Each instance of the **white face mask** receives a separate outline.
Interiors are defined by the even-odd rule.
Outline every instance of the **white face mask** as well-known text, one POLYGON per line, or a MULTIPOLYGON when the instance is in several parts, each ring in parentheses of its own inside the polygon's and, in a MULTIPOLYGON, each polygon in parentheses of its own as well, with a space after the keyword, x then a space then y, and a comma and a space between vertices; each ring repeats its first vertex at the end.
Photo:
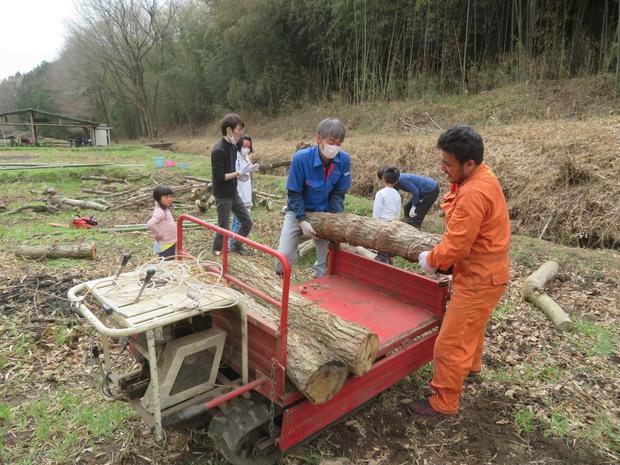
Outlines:
POLYGON ((241 154, 242 153, 244 157, 248 157, 250 154, 251 149, 247 147, 243 147, 241 150, 241 154))
POLYGON ((329 159, 333 159, 337 155, 340 150, 340 146, 335 145, 325 144, 323 147, 322 152, 325 157, 329 159))

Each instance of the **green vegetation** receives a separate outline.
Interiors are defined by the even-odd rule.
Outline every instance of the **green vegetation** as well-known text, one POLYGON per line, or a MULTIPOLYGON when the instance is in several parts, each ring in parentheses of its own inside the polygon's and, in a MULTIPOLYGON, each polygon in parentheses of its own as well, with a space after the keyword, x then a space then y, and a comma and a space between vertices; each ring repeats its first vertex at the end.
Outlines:
POLYGON ((535 428, 535 414, 531 409, 527 408, 520 408, 514 412, 514 416, 513 418, 515 426, 517 433, 521 436, 525 434, 533 432, 535 428))
POLYGON ((117 429, 128 419, 136 415, 129 405, 120 402, 108 403, 99 401, 95 404, 89 404, 80 393, 73 391, 59 392, 52 396, 46 394, 34 401, 11 408, 6 405, 0 406, 0 430, 10 428, 19 438, 24 432, 33 431, 32 440, 0 447, 0 457, 7 463, 17 463, 17 459, 22 461, 36 463, 48 459, 56 463, 66 463, 69 456, 79 444, 84 447, 94 447, 97 441, 112 437, 117 429))
MULTIPOLYGON (((441 95, 457 93, 445 102, 451 107, 464 105, 468 94, 484 92, 509 84, 609 73, 618 73, 617 5, 612 0, 575 2, 463 0, 386 2, 379 0, 319 0, 308 2, 261 0, 239 0, 234 9, 225 1, 196 2, 167 0, 162 2, 115 0, 110 5, 92 0, 79 1, 80 17, 68 25, 66 45, 59 59, 0 83, 0 108, 8 110, 31 107, 70 114, 88 107, 85 117, 110 123, 119 135, 156 138, 162 129, 187 125, 192 132, 230 107, 241 111, 287 114, 311 101, 331 101, 335 105, 413 99, 432 100, 441 95), (84 88, 78 101, 64 97, 84 88), (66 69, 81 71, 67 74, 66 69)), ((524 92, 517 92, 502 106, 489 95, 476 104, 483 115, 498 123, 525 113, 536 115, 536 108, 529 106, 524 92)), ((46 127, 42 133, 58 137, 59 129, 46 127)), ((381 125, 380 119, 373 119, 377 130, 381 125)), ((352 126, 360 117, 351 114, 352 126)))
POLYGON ((607 357, 614 353, 618 344, 618 338, 611 328, 607 327, 581 319, 576 319, 575 325, 576 334, 571 337, 575 344, 579 346, 588 356, 600 356, 607 357))

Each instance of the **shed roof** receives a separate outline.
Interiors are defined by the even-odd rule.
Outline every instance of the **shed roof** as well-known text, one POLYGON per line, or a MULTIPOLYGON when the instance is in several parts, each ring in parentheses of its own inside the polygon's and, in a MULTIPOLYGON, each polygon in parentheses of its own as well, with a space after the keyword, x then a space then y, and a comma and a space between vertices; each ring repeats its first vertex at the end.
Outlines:
POLYGON ((84 119, 77 118, 65 115, 58 114, 32 108, 27 108, 25 109, 15 110, 10 112, 0 113, 0 117, 31 113, 35 113, 48 116, 59 118, 70 121, 91 126, 96 126, 100 124, 100 123, 84 119))

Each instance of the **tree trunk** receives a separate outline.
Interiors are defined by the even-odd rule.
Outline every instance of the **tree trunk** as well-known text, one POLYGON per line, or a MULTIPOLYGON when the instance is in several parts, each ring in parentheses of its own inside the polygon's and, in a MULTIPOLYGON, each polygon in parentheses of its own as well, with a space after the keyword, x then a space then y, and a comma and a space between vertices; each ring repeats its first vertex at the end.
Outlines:
MULTIPOLYGON (((369 371, 375 359, 378 348, 378 336, 367 329, 330 313, 319 306, 293 292, 289 292, 289 313, 288 320, 289 334, 299 334, 303 346, 305 338, 314 337, 321 343, 315 349, 328 355, 329 359, 344 363, 353 374, 362 375, 369 371)), ((281 281, 272 269, 246 258, 241 260, 232 258, 230 262, 230 267, 234 275, 275 298, 280 298, 282 291, 281 281)), ((273 321, 279 321, 279 310, 268 308, 273 314, 269 319, 273 321)))
POLYGON ((417 262, 420 253, 431 249, 437 245, 440 240, 439 236, 421 231, 400 221, 385 222, 380 220, 347 213, 329 213, 307 212, 306 216, 319 237, 340 243, 344 242, 354 246, 359 246, 389 254, 394 256, 398 255, 412 262, 417 262))
POLYGON ((522 296, 524 300, 532 304, 543 311, 552 322, 556 328, 562 331, 573 329, 573 324, 569 317, 559 305, 549 296, 543 290, 544 286, 555 277, 559 270, 559 265, 555 262, 551 261, 547 261, 536 271, 529 276, 522 285, 522 296))
POLYGON ((80 244, 64 244, 48 246, 32 246, 22 245, 17 247, 15 251, 15 255, 27 258, 37 259, 42 258, 81 258, 96 259, 96 247, 95 243, 82 243, 80 244))

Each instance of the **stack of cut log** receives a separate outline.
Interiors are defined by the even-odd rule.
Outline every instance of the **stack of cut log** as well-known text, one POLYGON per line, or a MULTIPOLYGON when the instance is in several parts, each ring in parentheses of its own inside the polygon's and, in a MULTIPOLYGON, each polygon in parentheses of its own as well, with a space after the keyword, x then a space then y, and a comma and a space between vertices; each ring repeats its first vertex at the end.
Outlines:
MULTIPOLYGON (((291 291, 289 296, 287 376, 304 395, 313 403, 322 403, 331 399, 339 391, 349 374, 362 375, 368 372, 372 366, 378 349, 378 336, 367 329, 334 315, 291 291)), ((245 282, 278 299, 282 292, 281 282, 275 274, 273 270, 253 260, 244 258, 243 260, 231 260, 230 271, 245 282)), ((277 325, 280 319, 279 310, 259 303, 254 299, 249 297, 239 304, 246 305, 248 310, 277 325)))
MULTIPOLYGON (((287 375, 299 390, 313 403, 327 402, 339 391, 349 374, 363 375, 371 369, 378 350, 378 336, 367 329, 330 313, 314 303, 303 298, 294 292, 289 292, 289 299, 287 375)), ((320 237, 333 241, 363 247, 401 256, 415 262, 420 252, 434 247, 439 241, 438 236, 422 232, 401 222, 385 222, 351 214, 309 213, 307 217, 320 237)), ((282 290, 281 281, 271 268, 246 257, 242 259, 231 259, 229 266, 230 272, 245 282, 279 300, 282 290)), ((277 325, 280 319, 279 310, 260 304, 249 297, 245 303, 249 311, 258 313, 261 317, 277 325)))

